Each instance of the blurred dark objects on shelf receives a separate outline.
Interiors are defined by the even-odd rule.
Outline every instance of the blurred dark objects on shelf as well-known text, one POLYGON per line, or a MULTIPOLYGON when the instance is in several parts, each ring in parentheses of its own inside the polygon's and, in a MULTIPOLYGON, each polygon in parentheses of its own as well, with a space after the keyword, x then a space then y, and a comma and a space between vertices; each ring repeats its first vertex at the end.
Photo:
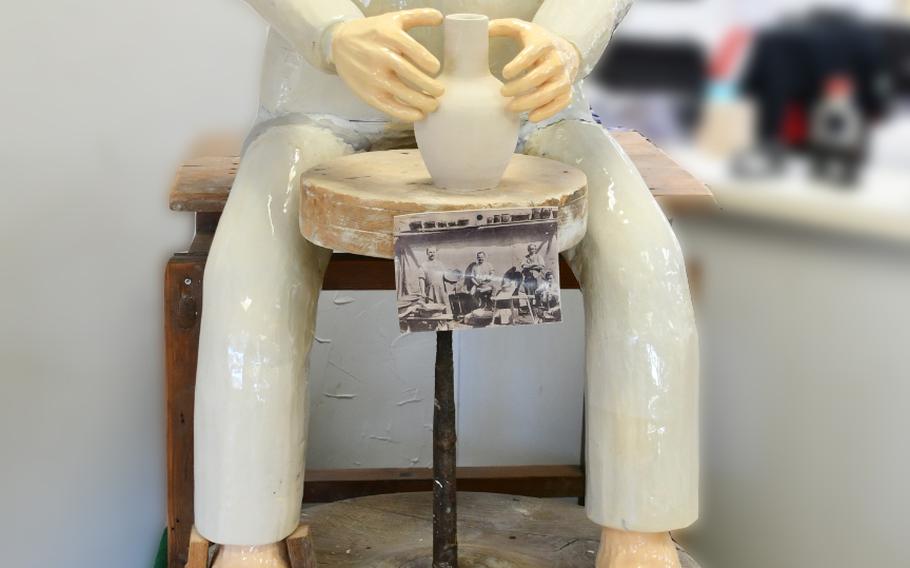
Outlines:
POLYGON ((821 98, 813 107, 809 122, 808 150, 813 174, 816 178, 847 186, 854 185, 858 177, 859 169, 866 155, 866 149, 868 144, 867 125, 857 104, 853 82, 848 76, 834 75, 826 82, 821 98))
POLYGON ((597 87, 600 95, 610 99, 597 106, 599 112, 613 114, 604 118, 604 122, 612 125, 632 123, 647 136, 658 139, 688 136, 699 121, 707 78, 707 58, 704 47, 690 40, 620 38, 616 37, 604 57, 589 78, 597 87))
MULTIPOLYGON (((865 21, 849 12, 830 9, 817 9, 801 17, 788 19, 757 34, 741 82, 741 92, 754 101, 757 117, 755 146, 735 163, 739 174, 749 174, 749 164, 760 162, 765 166, 763 173, 773 173, 783 154, 790 152, 807 153, 813 162, 812 175, 842 184, 855 182, 864 155, 868 128, 886 115, 894 99, 895 70, 882 26, 865 21)), ((900 34, 895 33, 893 42, 899 43, 900 34)))
POLYGON ((890 22, 879 24, 875 26, 880 33, 886 54, 886 60, 887 72, 890 77, 894 97, 905 102, 910 101, 910 21, 890 22))

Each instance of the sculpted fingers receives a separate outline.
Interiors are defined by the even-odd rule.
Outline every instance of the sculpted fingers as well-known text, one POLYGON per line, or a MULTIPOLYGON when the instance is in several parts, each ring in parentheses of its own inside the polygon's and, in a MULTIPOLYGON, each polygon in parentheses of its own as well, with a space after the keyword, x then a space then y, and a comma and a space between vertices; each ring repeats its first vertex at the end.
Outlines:
POLYGON ((427 114, 435 111, 438 107, 438 101, 434 98, 419 92, 409 87, 396 78, 388 78, 380 80, 380 85, 385 92, 393 96, 400 101, 427 114))
POLYGON ((443 17, 442 13, 435 9, 429 8, 421 8, 419 9, 404 10, 396 13, 394 15, 400 23, 403 29, 407 30, 413 27, 424 26, 435 26, 443 23, 443 17))
POLYGON ((521 96, 514 99, 508 104, 508 109, 514 112, 521 112, 530 111, 543 106, 559 96, 571 94, 571 84, 566 80, 557 80, 546 83, 540 88, 526 95, 521 96))
POLYGON ((415 87, 434 97, 439 97, 443 95, 445 91, 443 84, 439 81, 428 76, 407 60, 395 53, 390 53, 390 65, 393 72, 402 80, 411 84, 415 87))
POLYGON ((503 96, 514 97, 507 107, 514 112, 530 112, 529 120, 536 122, 552 116, 567 106, 571 100, 571 89, 579 68, 580 54, 574 44, 535 23, 514 19, 504 19, 490 22, 490 36, 510 37, 519 41, 523 47, 519 54, 503 69, 503 77, 507 82, 501 90, 503 96))
POLYGON ((437 58, 427 49, 404 31, 400 30, 390 35, 386 40, 392 48, 396 50, 409 59, 418 67, 427 73, 434 75, 439 72, 441 65, 437 58))
POLYGON ((503 76, 506 80, 510 80, 514 79, 527 70, 539 59, 553 48, 552 44, 542 43, 533 43, 526 45, 522 51, 508 64, 503 68, 503 76))
POLYGON ((439 106, 436 98, 443 94, 444 86, 429 75, 439 72, 440 63, 428 50, 405 31, 416 26, 438 25, 444 19, 439 11, 430 8, 388 13, 363 19, 350 20, 341 24, 334 30, 332 40, 332 57, 337 73, 355 94, 371 106, 397 119, 408 122, 420 120, 439 106))
POLYGON ((514 18, 507 18, 503 19, 497 19, 490 22, 489 27, 489 32, 492 37, 512 37, 516 39, 520 39, 522 32, 526 27, 527 23, 521 20, 514 18))
POLYGON ((545 105, 538 108, 529 115, 529 120, 533 122, 539 122, 555 115, 567 107, 571 101, 571 92, 560 95, 545 105))
POLYGON ((538 65, 533 69, 522 77, 512 81, 503 86, 501 92, 503 96, 512 97, 523 94, 541 85, 552 78, 560 74, 563 70, 560 66, 554 66, 538 65))
POLYGON ((404 122, 416 122, 424 118, 424 114, 419 110, 401 103, 389 94, 381 93, 382 94, 370 93, 364 95, 364 100, 373 107, 387 114, 404 122))

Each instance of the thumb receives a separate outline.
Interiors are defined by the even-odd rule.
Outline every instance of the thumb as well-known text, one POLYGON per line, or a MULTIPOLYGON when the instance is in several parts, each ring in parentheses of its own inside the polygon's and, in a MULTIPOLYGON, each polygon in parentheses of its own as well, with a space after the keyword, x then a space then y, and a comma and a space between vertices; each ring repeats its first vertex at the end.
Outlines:
POLYGON ((436 26, 442 23, 443 19, 442 13, 435 9, 427 8, 400 11, 396 15, 398 20, 404 29, 408 29, 419 26, 436 26))
POLYGON ((499 19, 491 21, 489 25, 489 32, 491 37, 513 37, 519 40, 526 24, 520 20, 513 18, 507 18, 505 19, 499 19))

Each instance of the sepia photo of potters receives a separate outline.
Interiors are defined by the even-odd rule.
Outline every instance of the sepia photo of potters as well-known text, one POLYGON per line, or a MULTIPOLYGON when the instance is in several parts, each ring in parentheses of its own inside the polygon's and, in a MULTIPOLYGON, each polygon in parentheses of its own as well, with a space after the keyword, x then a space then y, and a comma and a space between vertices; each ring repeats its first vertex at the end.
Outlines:
POLYGON ((395 217, 395 265, 399 323, 402 332, 436 331, 553 323, 562 321, 559 282, 559 257, 557 249, 557 207, 462 211, 414 214, 395 217))

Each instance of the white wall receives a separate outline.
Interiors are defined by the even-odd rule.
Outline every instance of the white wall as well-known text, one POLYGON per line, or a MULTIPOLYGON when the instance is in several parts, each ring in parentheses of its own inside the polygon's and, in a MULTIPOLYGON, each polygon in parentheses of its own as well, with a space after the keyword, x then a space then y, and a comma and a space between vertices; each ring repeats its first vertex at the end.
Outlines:
POLYGON ((702 515, 696 526, 684 536, 690 550, 708 566, 746 568, 910 567, 910 549, 906 546, 907 512, 910 508, 910 444, 905 433, 910 430, 910 372, 906 363, 910 314, 910 252, 909 246, 860 241, 778 226, 718 220, 678 223, 687 251, 704 260, 702 301, 698 311, 705 353, 702 380, 703 406, 702 515))
POLYGON ((162 274, 167 255, 185 245, 191 234, 191 218, 167 210, 166 192, 176 165, 195 134, 214 128, 246 127, 255 111, 258 67, 265 28, 240 1, 201 0, 183 1, 92 0, 49 2, 5 2, 0 19, 0 358, 0 564, 9 568, 47 567, 148 568, 164 526, 164 434, 163 417, 162 274))
MULTIPOLYGON (((322 295, 318 311, 317 340, 311 356, 310 405, 311 417, 307 467, 314 468, 388 467, 432 466, 433 369, 435 353, 435 335, 422 333, 399 336, 393 292, 329 292, 322 295)), ((564 324, 510 330, 488 330, 455 334, 457 415, 460 465, 526 465, 579 463, 583 404, 583 312, 580 292, 564 291, 564 324)))

